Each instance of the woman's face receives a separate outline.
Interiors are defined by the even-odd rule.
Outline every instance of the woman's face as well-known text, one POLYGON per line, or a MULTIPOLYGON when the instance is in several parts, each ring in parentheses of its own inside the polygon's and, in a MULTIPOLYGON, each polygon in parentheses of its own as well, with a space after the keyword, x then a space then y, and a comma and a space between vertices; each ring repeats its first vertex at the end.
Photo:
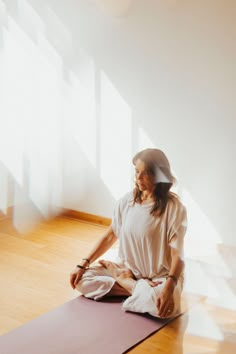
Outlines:
POLYGON ((137 160, 135 166, 135 179, 136 183, 138 186, 139 190, 143 192, 144 191, 152 192, 155 186, 154 180, 155 182, 155 177, 151 174, 147 172, 145 164, 142 160, 138 159, 137 160))

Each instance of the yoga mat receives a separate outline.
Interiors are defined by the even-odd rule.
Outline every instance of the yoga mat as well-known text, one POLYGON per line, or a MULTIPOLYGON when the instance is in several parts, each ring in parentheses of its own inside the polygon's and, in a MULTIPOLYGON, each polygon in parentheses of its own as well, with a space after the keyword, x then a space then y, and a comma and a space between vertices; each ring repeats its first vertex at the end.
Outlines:
POLYGON ((110 298, 97 302, 80 296, 51 311, 23 325, 0 337, 0 353, 3 354, 101 354, 119 354, 123 353, 168 323, 170 320, 160 320, 148 315, 144 315, 128 312, 124 312, 121 308, 122 298, 110 298))

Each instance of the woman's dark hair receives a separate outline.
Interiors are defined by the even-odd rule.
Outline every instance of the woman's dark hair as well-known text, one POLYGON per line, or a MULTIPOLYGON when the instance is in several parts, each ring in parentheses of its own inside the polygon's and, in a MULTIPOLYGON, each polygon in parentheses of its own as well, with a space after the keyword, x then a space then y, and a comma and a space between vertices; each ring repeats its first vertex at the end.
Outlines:
MULTIPOLYGON (((173 199, 172 198, 174 194, 170 190, 175 181, 175 179, 171 172, 170 165, 168 160, 166 156, 161 150, 157 149, 146 149, 139 152, 134 156, 132 161, 135 166, 138 159, 144 162, 146 171, 150 176, 154 176, 155 180, 155 188, 153 194, 154 204, 150 212, 151 215, 162 215, 166 208, 169 199, 173 199)), ((141 204, 142 200, 141 197, 142 193, 139 189, 137 183, 133 192, 134 199, 133 203, 137 202, 141 204)))

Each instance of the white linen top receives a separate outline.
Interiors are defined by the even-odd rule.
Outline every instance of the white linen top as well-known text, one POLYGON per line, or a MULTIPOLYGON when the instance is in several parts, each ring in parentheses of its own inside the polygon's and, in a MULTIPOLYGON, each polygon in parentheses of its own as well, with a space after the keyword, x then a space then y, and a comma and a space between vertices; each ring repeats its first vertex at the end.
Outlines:
POLYGON ((112 227, 113 231, 119 240, 119 259, 123 262, 130 268, 137 279, 144 278, 156 279, 157 278, 167 276, 171 265, 171 249, 170 245, 179 249, 182 256, 183 254, 183 239, 186 231, 187 223, 186 209, 181 202, 178 197, 173 195, 173 198, 168 201, 165 212, 160 216, 156 216, 150 215, 150 211, 154 203, 145 204, 133 203, 133 193, 129 192, 117 202, 114 211, 112 222, 112 227), (174 242, 172 238, 176 235, 174 242))

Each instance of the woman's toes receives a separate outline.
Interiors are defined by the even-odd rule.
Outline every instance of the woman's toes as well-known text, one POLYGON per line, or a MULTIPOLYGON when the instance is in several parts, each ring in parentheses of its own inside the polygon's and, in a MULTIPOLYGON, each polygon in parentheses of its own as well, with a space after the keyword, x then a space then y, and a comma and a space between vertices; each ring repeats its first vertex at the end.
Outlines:
POLYGON ((103 267, 108 268, 110 264, 110 262, 105 260, 99 260, 99 262, 103 267))

